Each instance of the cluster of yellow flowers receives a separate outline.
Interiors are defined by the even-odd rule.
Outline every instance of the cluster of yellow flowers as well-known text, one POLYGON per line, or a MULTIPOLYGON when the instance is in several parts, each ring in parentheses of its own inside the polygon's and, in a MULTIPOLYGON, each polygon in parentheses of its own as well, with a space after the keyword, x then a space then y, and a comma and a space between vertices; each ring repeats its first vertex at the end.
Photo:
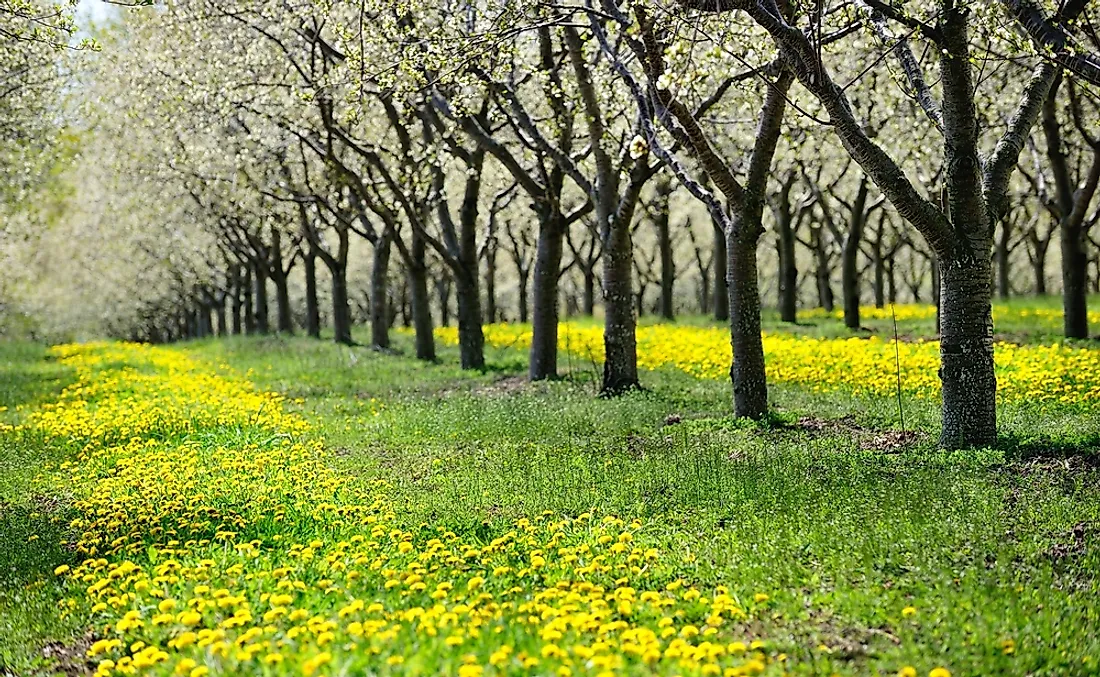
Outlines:
POLYGON ((546 514, 518 521, 498 537, 480 542, 424 523, 414 528, 402 521, 385 484, 340 474, 325 464, 320 442, 297 440, 305 421, 281 408, 278 396, 259 392, 224 368, 207 367, 178 350, 118 344, 62 347, 56 353, 76 369, 78 380, 55 404, 28 417, 25 427, 72 439, 81 455, 41 479, 75 495, 71 543, 81 562, 55 568, 73 593, 63 604, 64 612, 91 615, 95 640, 88 650, 97 677, 140 674, 197 677, 210 674, 455 674, 465 677, 501 674, 692 674, 733 676, 784 670, 789 658, 745 631, 755 616, 766 614, 771 601, 765 592, 696 587, 678 575, 674 561, 649 543, 642 523, 586 513, 571 518, 546 514), (156 425, 136 420, 129 409, 135 397, 151 397, 159 414, 156 425))
POLYGON ((224 364, 213 370, 177 350, 132 344, 102 342, 54 347, 51 352, 59 361, 75 370, 78 379, 63 391, 55 403, 44 405, 29 416, 29 425, 51 436, 107 443, 142 437, 162 438, 167 435, 217 427, 250 427, 292 433, 304 432, 309 427, 303 419, 287 415, 282 408, 284 398, 277 394, 257 391, 233 375, 232 370, 224 364))
MULTIPOLYGON (((1045 328, 1060 327, 1063 317, 1063 310, 1056 308, 1019 307, 1002 304, 993 304, 992 311, 994 322, 1020 321, 1036 321, 1045 328)), ((936 317, 936 306, 928 304, 895 304, 892 310, 890 306, 879 308, 872 306, 860 306, 860 315, 862 320, 889 320, 894 317, 900 322, 918 320, 930 320, 936 317)), ((830 312, 822 308, 813 308, 799 311, 799 317, 804 320, 823 319, 843 319, 844 311, 839 307, 830 312)), ((1091 325, 1100 324, 1100 311, 1090 311, 1087 318, 1091 325)))
MULTIPOLYGON (((894 341, 877 337, 828 339, 765 332, 763 342, 770 383, 789 384, 820 392, 846 390, 857 395, 880 396, 893 394, 897 386, 897 366, 894 341)), ((1004 403, 1027 402, 1063 404, 1100 404, 1100 351, 1063 345, 1018 345, 999 342, 996 346, 998 397, 1004 403)), ((728 378, 732 354, 728 329, 671 325, 656 325, 637 328, 638 366, 650 369, 673 367, 699 378, 728 378)), ((939 344, 933 340, 897 344, 903 389, 910 395, 925 398, 939 397, 939 344)), ((564 323, 559 328, 559 348, 581 360, 602 363, 604 354, 602 330, 599 326, 564 323)), ((486 326, 486 342, 497 347, 530 346, 531 335, 529 325, 498 324, 486 326)), ((457 343, 457 331, 452 328, 440 328, 436 333, 443 342, 457 343)))

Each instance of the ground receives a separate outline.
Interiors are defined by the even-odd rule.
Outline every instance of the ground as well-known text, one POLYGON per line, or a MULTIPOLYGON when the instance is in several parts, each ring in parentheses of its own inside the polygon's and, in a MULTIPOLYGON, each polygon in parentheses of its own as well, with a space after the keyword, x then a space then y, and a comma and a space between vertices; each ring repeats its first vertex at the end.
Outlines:
MULTIPOLYGON (((842 384, 819 391, 793 382, 773 386, 774 417, 758 425, 729 418, 729 383, 664 366, 642 373, 646 390, 615 399, 598 399, 592 365, 563 358, 565 379, 526 385, 522 349, 489 345, 486 372, 460 372, 454 347, 444 347, 438 365, 415 362, 408 337, 398 334, 394 355, 296 338, 242 338, 155 348, 109 344, 52 349, 14 342, 0 348, 0 575, 0 675, 93 674, 387 674, 943 674, 1097 674, 1100 657, 1100 418, 1096 402, 1045 402, 1026 397, 1001 404, 1001 448, 953 453, 936 451, 935 399, 903 392, 904 430, 895 395, 859 394, 842 384)), ((1058 329, 1017 315, 999 322, 1000 339, 1048 343, 1058 329)), ((836 319, 813 317, 795 333, 842 337, 836 319)), ((925 316, 900 321, 904 341, 930 333, 932 320, 925 316)), ((872 333, 893 335, 891 320, 870 319, 872 333)))

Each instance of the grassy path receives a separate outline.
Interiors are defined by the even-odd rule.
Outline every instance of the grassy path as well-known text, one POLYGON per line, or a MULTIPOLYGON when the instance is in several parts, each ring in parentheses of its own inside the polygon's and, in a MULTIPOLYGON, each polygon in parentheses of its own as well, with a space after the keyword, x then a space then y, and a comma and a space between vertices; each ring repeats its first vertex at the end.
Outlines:
POLYGON ((0 673, 31 674, 47 641, 66 668, 103 675, 578 674, 972 674, 1094 674, 1100 654, 1096 539, 1100 502, 1096 471, 1072 460, 1015 462, 1000 452, 942 456, 925 447, 889 456, 862 448, 850 430, 772 430, 741 426, 709 413, 722 406, 722 385, 678 383, 614 402, 596 401, 577 383, 518 388, 513 382, 303 341, 204 344, 185 349, 106 344, 59 348, 47 363, 60 382, 38 393, 4 415, 3 529, 19 544, 4 563, 8 584, 0 598, 0 623, 22 631, 0 641, 0 673), (47 609, 50 619, 32 626, 27 608, 47 609))

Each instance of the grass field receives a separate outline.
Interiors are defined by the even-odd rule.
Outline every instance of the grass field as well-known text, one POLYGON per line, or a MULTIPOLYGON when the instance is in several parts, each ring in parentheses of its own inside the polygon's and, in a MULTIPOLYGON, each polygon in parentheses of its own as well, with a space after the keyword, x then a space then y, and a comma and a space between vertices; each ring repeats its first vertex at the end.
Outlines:
MULTIPOLYGON (((1085 389, 1072 401, 1023 397, 1001 401, 1001 448, 949 454, 935 450, 937 407, 934 395, 905 390, 903 430, 895 398, 838 383, 816 389, 794 380, 773 386, 774 416, 762 425, 729 418, 729 382, 667 364, 643 373, 646 390, 613 400, 598 399, 592 357, 564 355, 562 381, 524 384, 525 355, 515 344, 489 345, 486 373, 461 373, 454 348, 443 347, 438 365, 412 361, 407 337, 400 334, 394 355, 294 338, 245 338, 154 348, 109 343, 56 349, 0 343, 0 592, 0 675, 93 674, 210 675, 509 674, 665 674, 1092 675, 1100 672, 1100 408, 1085 389)), ((1004 341, 1049 342, 1058 325, 1016 309, 997 320, 1004 341)), ((834 318, 810 318, 794 332, 820 338, 846 335, 834 318)), ((898 322, 907 342, 926 335, 934 320, 916 313, 898 322)), ((893 332, 891 320, 870 318, 872 333, 893 332)), ((702 320, 687 320, 683 330, 705 331, 702 320)), ((1100 375, 1072 374, 1085 387, 1100 375)), ((1089 360, 1100 351, 1080 343, 1089 360)), ((790 333, 769 320, 768 331, 790 333)))

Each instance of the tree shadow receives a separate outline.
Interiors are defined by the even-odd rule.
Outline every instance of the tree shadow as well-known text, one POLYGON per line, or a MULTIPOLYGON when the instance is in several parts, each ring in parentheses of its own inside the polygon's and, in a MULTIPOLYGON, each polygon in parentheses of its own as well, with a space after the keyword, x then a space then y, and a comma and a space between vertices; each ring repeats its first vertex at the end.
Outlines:
POLYGON ((1100 469, 1100 433, 1091 433, 1074 439, 1058 439, 1047 436, 1036 437, 1032 436, 1026 437, 1015 435, 1002 435, 997 445, 1005 454, 1006 460, 1018 463, 1053 461, 1068 461, 1073 460, 1091 469, 1100 469))

